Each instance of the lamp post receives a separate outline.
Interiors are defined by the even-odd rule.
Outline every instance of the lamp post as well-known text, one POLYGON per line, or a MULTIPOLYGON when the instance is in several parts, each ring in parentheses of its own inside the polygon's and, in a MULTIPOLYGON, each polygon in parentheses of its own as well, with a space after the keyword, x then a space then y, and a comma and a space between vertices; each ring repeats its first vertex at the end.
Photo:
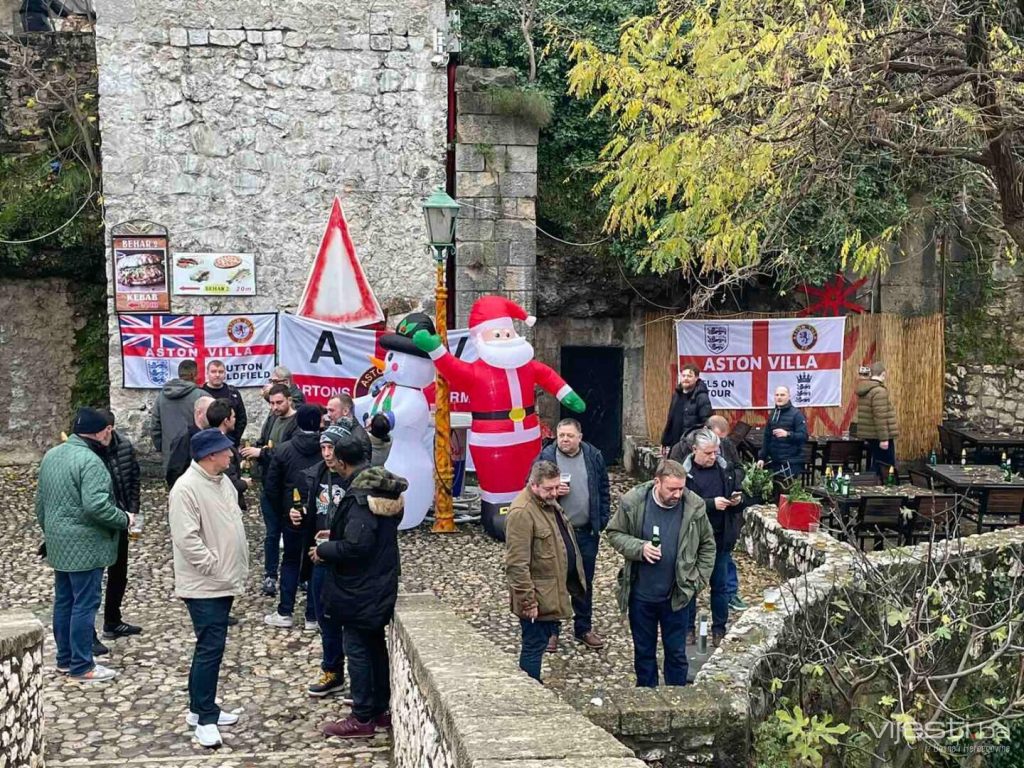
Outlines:
MULTIPOLYGON (((436 265, 436 293, 435 326, 443 344, 447 347, 447 289, 445 281, 445 266, 449 252, 454 248, 456 221, 460 205, 439 187, 422 204, 431 247, 436 265)), ((455 532, 452 495, 453 473, 451 458, 450 434, 451 430, 449 384, 439 371, 436 375, 435 445, 434 452, 436 475, 434 506, 435 521, 431 531, 439 533, 455 532)))

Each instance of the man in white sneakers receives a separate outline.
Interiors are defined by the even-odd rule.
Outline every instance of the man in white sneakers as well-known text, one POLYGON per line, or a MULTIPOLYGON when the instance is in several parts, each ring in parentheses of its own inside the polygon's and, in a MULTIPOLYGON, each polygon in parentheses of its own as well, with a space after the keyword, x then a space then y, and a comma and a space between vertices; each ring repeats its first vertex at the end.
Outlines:
POLYGON ((235 724, 239 716, 220 711, 216 701, 219 672, 225 646, 229 614, 234 597, 242 593, 248 572, 248 550, 236 488, 225 474, 231 464, 233 441, 218 429, 203 429, 191 438, 192 464, 172 488, 169 499, 169 524, 173 545, 175 592, 186 603, 194 628, 196 643, 189 675, 189 711, 185 722, 196 727, 195 737, 203 747, 218 747, 222 742, 218 727, 235 724))

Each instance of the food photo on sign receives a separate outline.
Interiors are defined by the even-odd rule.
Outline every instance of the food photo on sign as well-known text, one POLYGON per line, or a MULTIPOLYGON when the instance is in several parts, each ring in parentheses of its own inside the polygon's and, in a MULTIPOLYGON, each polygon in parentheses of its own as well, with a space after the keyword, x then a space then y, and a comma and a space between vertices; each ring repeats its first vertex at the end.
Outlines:
POLYGON ((170 305, 167 265, 168 238, 160 236, 143 237, 112 237, 114 257, 115 310, 119 312, 169 311, 170 305))
POLYGON ((256 294, 255 273, 255 255, 250 253, 178 253, 172 258, 174 295, 234 295, 251 296, 256 294))

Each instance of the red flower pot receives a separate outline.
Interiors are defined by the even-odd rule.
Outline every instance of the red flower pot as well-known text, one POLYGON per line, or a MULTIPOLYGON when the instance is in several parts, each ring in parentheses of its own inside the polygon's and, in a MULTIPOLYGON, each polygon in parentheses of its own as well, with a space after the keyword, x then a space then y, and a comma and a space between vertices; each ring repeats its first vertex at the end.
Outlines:
POLYGON ((796 501, 790 501, 784 493, 780 498, 778 509, 778 521, 785 528, 793 530, 807 531, 810 524, 820 522, 821 506, 818 502, 796 501))

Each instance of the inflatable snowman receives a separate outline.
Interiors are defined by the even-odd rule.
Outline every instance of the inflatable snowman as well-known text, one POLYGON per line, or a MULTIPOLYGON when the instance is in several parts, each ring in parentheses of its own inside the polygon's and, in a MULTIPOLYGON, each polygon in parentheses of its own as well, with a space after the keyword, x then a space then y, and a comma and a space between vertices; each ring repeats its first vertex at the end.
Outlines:
POLYGON ((423 390, 435 381, 435 369, 431 358, 413 344, 412 335, 420 329, 435 333, 432 320, 424 314, 412 313, 403 320, 394 333, 383 335, 379 344, 386 352, 380 385, 369 403, 363 397, 355 404, 360 420, 372 419, 378 412, 386 415, 392 425, 390 454, 384 466, 387 470, 406 479, 409 485, 405 493, 405 507, 400 529, 414 528, 422 522, 432 503, 435 491, 432 428, 429 404, 423 390))

